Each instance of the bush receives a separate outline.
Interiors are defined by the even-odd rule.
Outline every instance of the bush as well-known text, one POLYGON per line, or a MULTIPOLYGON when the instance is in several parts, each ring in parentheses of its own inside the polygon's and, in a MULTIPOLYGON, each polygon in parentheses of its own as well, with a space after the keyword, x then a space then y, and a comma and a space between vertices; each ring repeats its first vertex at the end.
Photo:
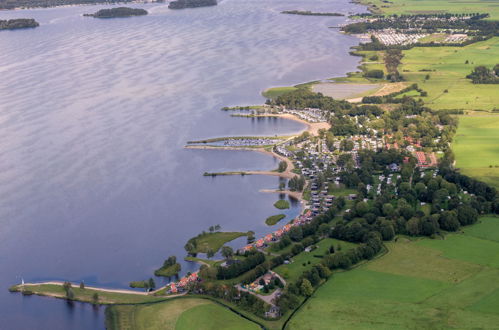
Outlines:
POLYGON ((383 70, 376 69, 374 70, 370 70, 365 73, 364 76, 369 78, 382 79, 384 77, 384 73, 383 70))

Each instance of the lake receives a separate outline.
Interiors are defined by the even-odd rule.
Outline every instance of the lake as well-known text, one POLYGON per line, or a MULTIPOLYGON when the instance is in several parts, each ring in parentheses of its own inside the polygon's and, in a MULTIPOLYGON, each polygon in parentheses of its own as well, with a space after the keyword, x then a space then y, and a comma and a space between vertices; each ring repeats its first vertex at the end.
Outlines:
MULTIPOLYGON (((266 155, 249 151, 191 150, 182 148, 187 141, 222 136, 286 135, 304 130, 303 124, 278 118, 261 119, 235 118, 219 109, 224 106, 259 104, 265 101, 260 94, 265 88, 339 76, 355 69, 359 59, 348 55, 349 48, 358 41, 329 28, 345 21, 345 17, 316 17, 279 14, 283 10, 333 11, 345 13, 364 12, 363 8, 347 1, 261 0, 238 1, 225 0, 215 7, 170 11, 165 4, 132 5, 149 10, 148 16, 102 20, 81 16, 109 6, 82 6, 0 12, 0 19, 27 17, 36 19, 41 25, 36 30, 0 31, 0 329, 104 329, 104 309, 42 297, 25 297, 7 292, 8 287, 21 281, 66 280, 114 288, 126 288, 130 281, 148 279, 170 254, 183 259, 185 241, 211 226, 219 223, 225 231, 255 231, 259 237, 273 229, 263 222, 268 216, 281 213, 272 205, 280 196, 259 191, 278 188, 279 178, 266 176, 202 177, 204 172, 275 169, 278 161, 266 155)), ((300 207, 295 204, 286 212, 288 221, 299 213, 300 207)), ((183 262, 183 273, 197 268, 196 264, 183 262)))

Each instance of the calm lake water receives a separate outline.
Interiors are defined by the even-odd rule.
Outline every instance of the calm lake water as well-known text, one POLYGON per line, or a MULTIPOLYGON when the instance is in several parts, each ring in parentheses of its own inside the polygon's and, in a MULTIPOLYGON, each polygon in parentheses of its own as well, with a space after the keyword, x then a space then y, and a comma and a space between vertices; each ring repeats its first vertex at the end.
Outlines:
MULTIPOLYGON (((283 0, 226 0, 216 7, 171 11, 164 5, 135 5, 149 10, 149 16, 120 19, 98 20, 80 15, 97 11, 105 6, 87 6, 0 12, 0 18, 34 17, 42 25, 36 29, 0 32, 0 329, 104 329, 103 309, 41 297, 25 297, 7 292, 8 287, 21 281, 61 280, 84 281, 90 285, 126 288, 129 281, 147 279, 166 257, 175 254, 180 261, 186 255, 183 246, 186 241, 211 225, 220 224, 224 230, 254 231, 260 236, 272 230, 263 223, 266 217, 280 212, 272 206, 279 195, 260 193, 261 189, 278 187, 279 178, 258 176, 206 178, 201 175, 206 171, 275 169, 278 161, 264 154, 249 152, 190 150, 182 149, 186 141, 220 136, 289 134, 304 129, 302 124, 281 119, 263 119, 232 118, 220 107, 262 103, 261 90, 270 86, 287 85, 341 75, 356 68, 358 59, 347 55, 349 48, 358 41, 328 28, 344 21, 344 17, 317 17, 282 15, 279 11, 297 9, 318 11, 357 12, 365 10, 344 0, 327 1, 283 0)), ((296 203, 287 213, 289 220, 300 211, 296 203)), ((183 263, 183 273, 198 268, 195 264, 183 263)))

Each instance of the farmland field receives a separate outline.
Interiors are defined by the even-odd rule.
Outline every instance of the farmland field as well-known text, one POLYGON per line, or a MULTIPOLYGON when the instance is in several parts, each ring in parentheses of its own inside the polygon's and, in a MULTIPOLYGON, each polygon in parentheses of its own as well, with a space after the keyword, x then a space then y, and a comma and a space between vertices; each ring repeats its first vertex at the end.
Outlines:
POLYGON ((443 240, 422 239, 415 241, 402 240, 386 244, 390 251, 384 256, 350 271, 337 273, 319 289, 301 308, 289 322, 287 329, 366 329, 447 328, 496 328, 499 323, 499 258, 498 253, 499 217, 483 217, 478 224, 465 228, 464 234, 450 234, 443 240))
POLYGON ((210 301, 211 300, 192 298, 182 298, 160 303, 141 305, 118 305, 109 307, 106 313, 106 325, 107 329, 145 330, 150 329, 196 329, 201 321, 203 325, 203 329, 231 329, 235 328, 244 330, 259 329, 257 325, 239 316, 228 309, 210 301))
POLYGON ((499 188, 499 115, 490 115, 486 116, 461 116, 457 132, 454 139, 453 148, 456 159, 456 167, 460 168, 462 173, 476 178, 499 188))
POLYGON ((492 67, 499 61, 499 38, 496 37, 483 42, 476 43, 463 47, 417 47, 403 52, 404 56, 399 70, 407 81, 416 83, 424 90, 428 92, 428 96, 422 98, 428 106, 435 109, 492 110, 499 106, 499 96, 497 85, 472 84, 466 77, 476 66, 481 65, 492 67), (425 79, 428 74, 430 79, 425 79), (470 64, 465 64, 467 60, 470 64))
POLYGON ((389 1, 377 0, 362 0, 362 3, 373 5, 376 5, 375 10, 377 12, 382 12, 388 14, 420 14, 443 13, 473 13, 477 12, 482 13, 490 13, 492 19, 499 19, 499 7, 497 6, 497 2, 489 0, 456 0, 452 1, 438 0, 393 0, 389 1))

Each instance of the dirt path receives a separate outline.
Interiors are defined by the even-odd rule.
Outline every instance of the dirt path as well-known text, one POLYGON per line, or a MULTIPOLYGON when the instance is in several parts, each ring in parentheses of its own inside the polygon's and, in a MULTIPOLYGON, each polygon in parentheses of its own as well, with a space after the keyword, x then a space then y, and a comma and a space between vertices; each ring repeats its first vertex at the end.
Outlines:
MULTIPOLYGON (((98 287, 88 286, 85 285, 85 288, 102 292, 117 293, 125 294, 140 295, 152 295, 157 292, 163 289, 169 285, 166 285, 155 290, 150 292, 130 290, 126 289, 111 289, 98 287)), ((24 287, 34 286, 41 285, 56 285, 63 286, 65 282, 59 281, 46 281, 48 282, 28 283, 24 283, 24 287)), ((63 295, 49 293, 45 294, 44 295, 55 297, 63 297, 63 295)), ((176 297, 181 296, 187 293, 183 293, 181 294, 174 295, 168 296, 163 297, 165 298, 176 297)), ((79 287, 79 283, 71 283, 73 287, 79 287)), ((22 285, 18 285, 19 287, 22 285)))
MULTIPOLYGON (((104 292, 117 293, 127 294, 144 295, 148 295, 148 293, 147 292, 143 292, 131 290, 121 289, 110 289, 95 287, 89 286, 85 286, 85 288, 104 292)), ((25 283, 24 286, 26 287, 40 285, 56 285, 63 286, 64 282, 60 281, 47 281, 49 282, 29 283, 25 283)), ((71 283, 73 287, 79 287, 79 283, 71 283)), ((55 293, 54 296, 58 296, 55 293)))
POLYGON ((284 172, 270 171, 237 171, 232 175, 239 175, 243 172, 249 175, 264 175, 277 176, 288 179, 292 178, 298 174, 293 172, 294 168, 295 168, 291 160, 272 151, 265 150, 264 148, 235 147, 227 147, 205 146, 199 146, 186 146, 183 148, 192 149, 197 149, 220 150, 235 150, 254 151, 263 153, 274 157, 282 161, 286 161, 287 167, 284 172))

